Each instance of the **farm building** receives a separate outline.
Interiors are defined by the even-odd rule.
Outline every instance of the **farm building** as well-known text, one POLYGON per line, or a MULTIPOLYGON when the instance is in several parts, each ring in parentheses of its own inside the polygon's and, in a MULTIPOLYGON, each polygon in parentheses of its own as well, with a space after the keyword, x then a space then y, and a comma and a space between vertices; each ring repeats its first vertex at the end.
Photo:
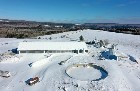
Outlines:
POLYGON ((51 53, 49 54, 58 53, 78 53, 76 54, 81 53, 87 53, 88 51, 88 49, 85 42, 20 42, 18 48, 19 54, 28 53, 51 53))

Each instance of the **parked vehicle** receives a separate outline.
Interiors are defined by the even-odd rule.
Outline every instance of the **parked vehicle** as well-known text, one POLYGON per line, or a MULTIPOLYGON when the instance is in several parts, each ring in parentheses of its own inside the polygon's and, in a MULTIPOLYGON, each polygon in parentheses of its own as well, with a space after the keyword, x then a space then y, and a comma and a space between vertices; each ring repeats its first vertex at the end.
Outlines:
POLYGON ((39 77, 33 77, 35 78, 31 78, 26 81, 25 80, 26 84, 27 84, 31 86, 34 84, 37 84, 35 83, 39 82, 39 77))

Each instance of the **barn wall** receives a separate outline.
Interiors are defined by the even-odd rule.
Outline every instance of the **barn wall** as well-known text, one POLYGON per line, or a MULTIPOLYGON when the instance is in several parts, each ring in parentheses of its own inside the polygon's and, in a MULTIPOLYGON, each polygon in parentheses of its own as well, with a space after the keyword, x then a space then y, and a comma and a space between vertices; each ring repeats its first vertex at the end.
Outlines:
POLYGON ((22 53, 78 53, 76 54, 81 53, 87 53, 89 51, 87 50, 19 50, 19 54, 22 53))

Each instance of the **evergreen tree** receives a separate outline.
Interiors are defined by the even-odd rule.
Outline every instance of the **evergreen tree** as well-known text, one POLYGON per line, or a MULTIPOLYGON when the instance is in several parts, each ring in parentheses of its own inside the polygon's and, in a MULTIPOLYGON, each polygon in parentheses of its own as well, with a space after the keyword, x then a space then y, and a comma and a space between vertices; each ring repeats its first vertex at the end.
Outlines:
POLYGON ((80 41, 84 41, 84 39, 82 35, 79 37, 80 41))

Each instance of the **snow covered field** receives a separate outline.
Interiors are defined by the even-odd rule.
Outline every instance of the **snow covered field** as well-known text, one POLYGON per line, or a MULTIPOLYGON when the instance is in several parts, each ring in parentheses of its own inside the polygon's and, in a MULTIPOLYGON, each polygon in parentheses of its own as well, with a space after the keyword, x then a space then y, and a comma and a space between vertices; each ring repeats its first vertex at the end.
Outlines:
POLYGON ((140 39, 140 35, 135 35, 125 34, 95 30, 81 30, 77 31, 67 32, 63 33, 43 36, 39 36, 42 38, 40 39, 10 39, 0 38, 0 70, 7 71, 9 71, 11 75, 9 78, 0 77, 0 91, 139 91, 140 89, 140 39), (85 41, 91 41, 96 39, 99 40, 109 40, 109 43, 114 44, 118 44, 116 50, 117 48, 116 53, 117 55, 121 55, 122 57, 117 60, 112 60, 106 59, 100 60, 99 57, 101 51, 107 49, 100 48, 96 48, 92 45, 88 45, 88 46, 90 53, 87 55, 79 54, 81 55, 75 54, 77 55, 71 54, 56 54, 52 55, 36 54, 20 55, 16 54, 16 55, 9 53, 11 51, 7 51, 17 48, 19 42, 28 41, 55 41, 59 42, 59 41, 63 42, 68 41, 79 41, 79 36, 83 35, 85 41), (93 79, 97 77, 97 76, 101 76, 100 72, 97 72, 97 74, 91 72, 98 71, 91 69, 87 70, 87 69, 83 71, 80 69, 74 70, 72 74, 77 77, 78 73, 74 74, 73 73, 78 70, 79 74, 83 74, 81 73, 83 72, 87 73, 79 76, 81 78, 79 79, 75 79, 70 77, 66 74, 66 69, 70 66, 74 64, 78 64, 80 63, 93 63, 103 68, 108 72, 108 76, 104 79, 98 80, 100 81, 84 80, 79 80, 81 79, 88 76, 91 77, 91 76, 85 74, 88 74, 95 75, 93 79), (39 77, 40 82, 39 82, 32 86, 27 85, 26 82, 29 79, 34 77, 39 77), (63 61, 65 61, 65 63, 61 65, 59 63, 63 61))

